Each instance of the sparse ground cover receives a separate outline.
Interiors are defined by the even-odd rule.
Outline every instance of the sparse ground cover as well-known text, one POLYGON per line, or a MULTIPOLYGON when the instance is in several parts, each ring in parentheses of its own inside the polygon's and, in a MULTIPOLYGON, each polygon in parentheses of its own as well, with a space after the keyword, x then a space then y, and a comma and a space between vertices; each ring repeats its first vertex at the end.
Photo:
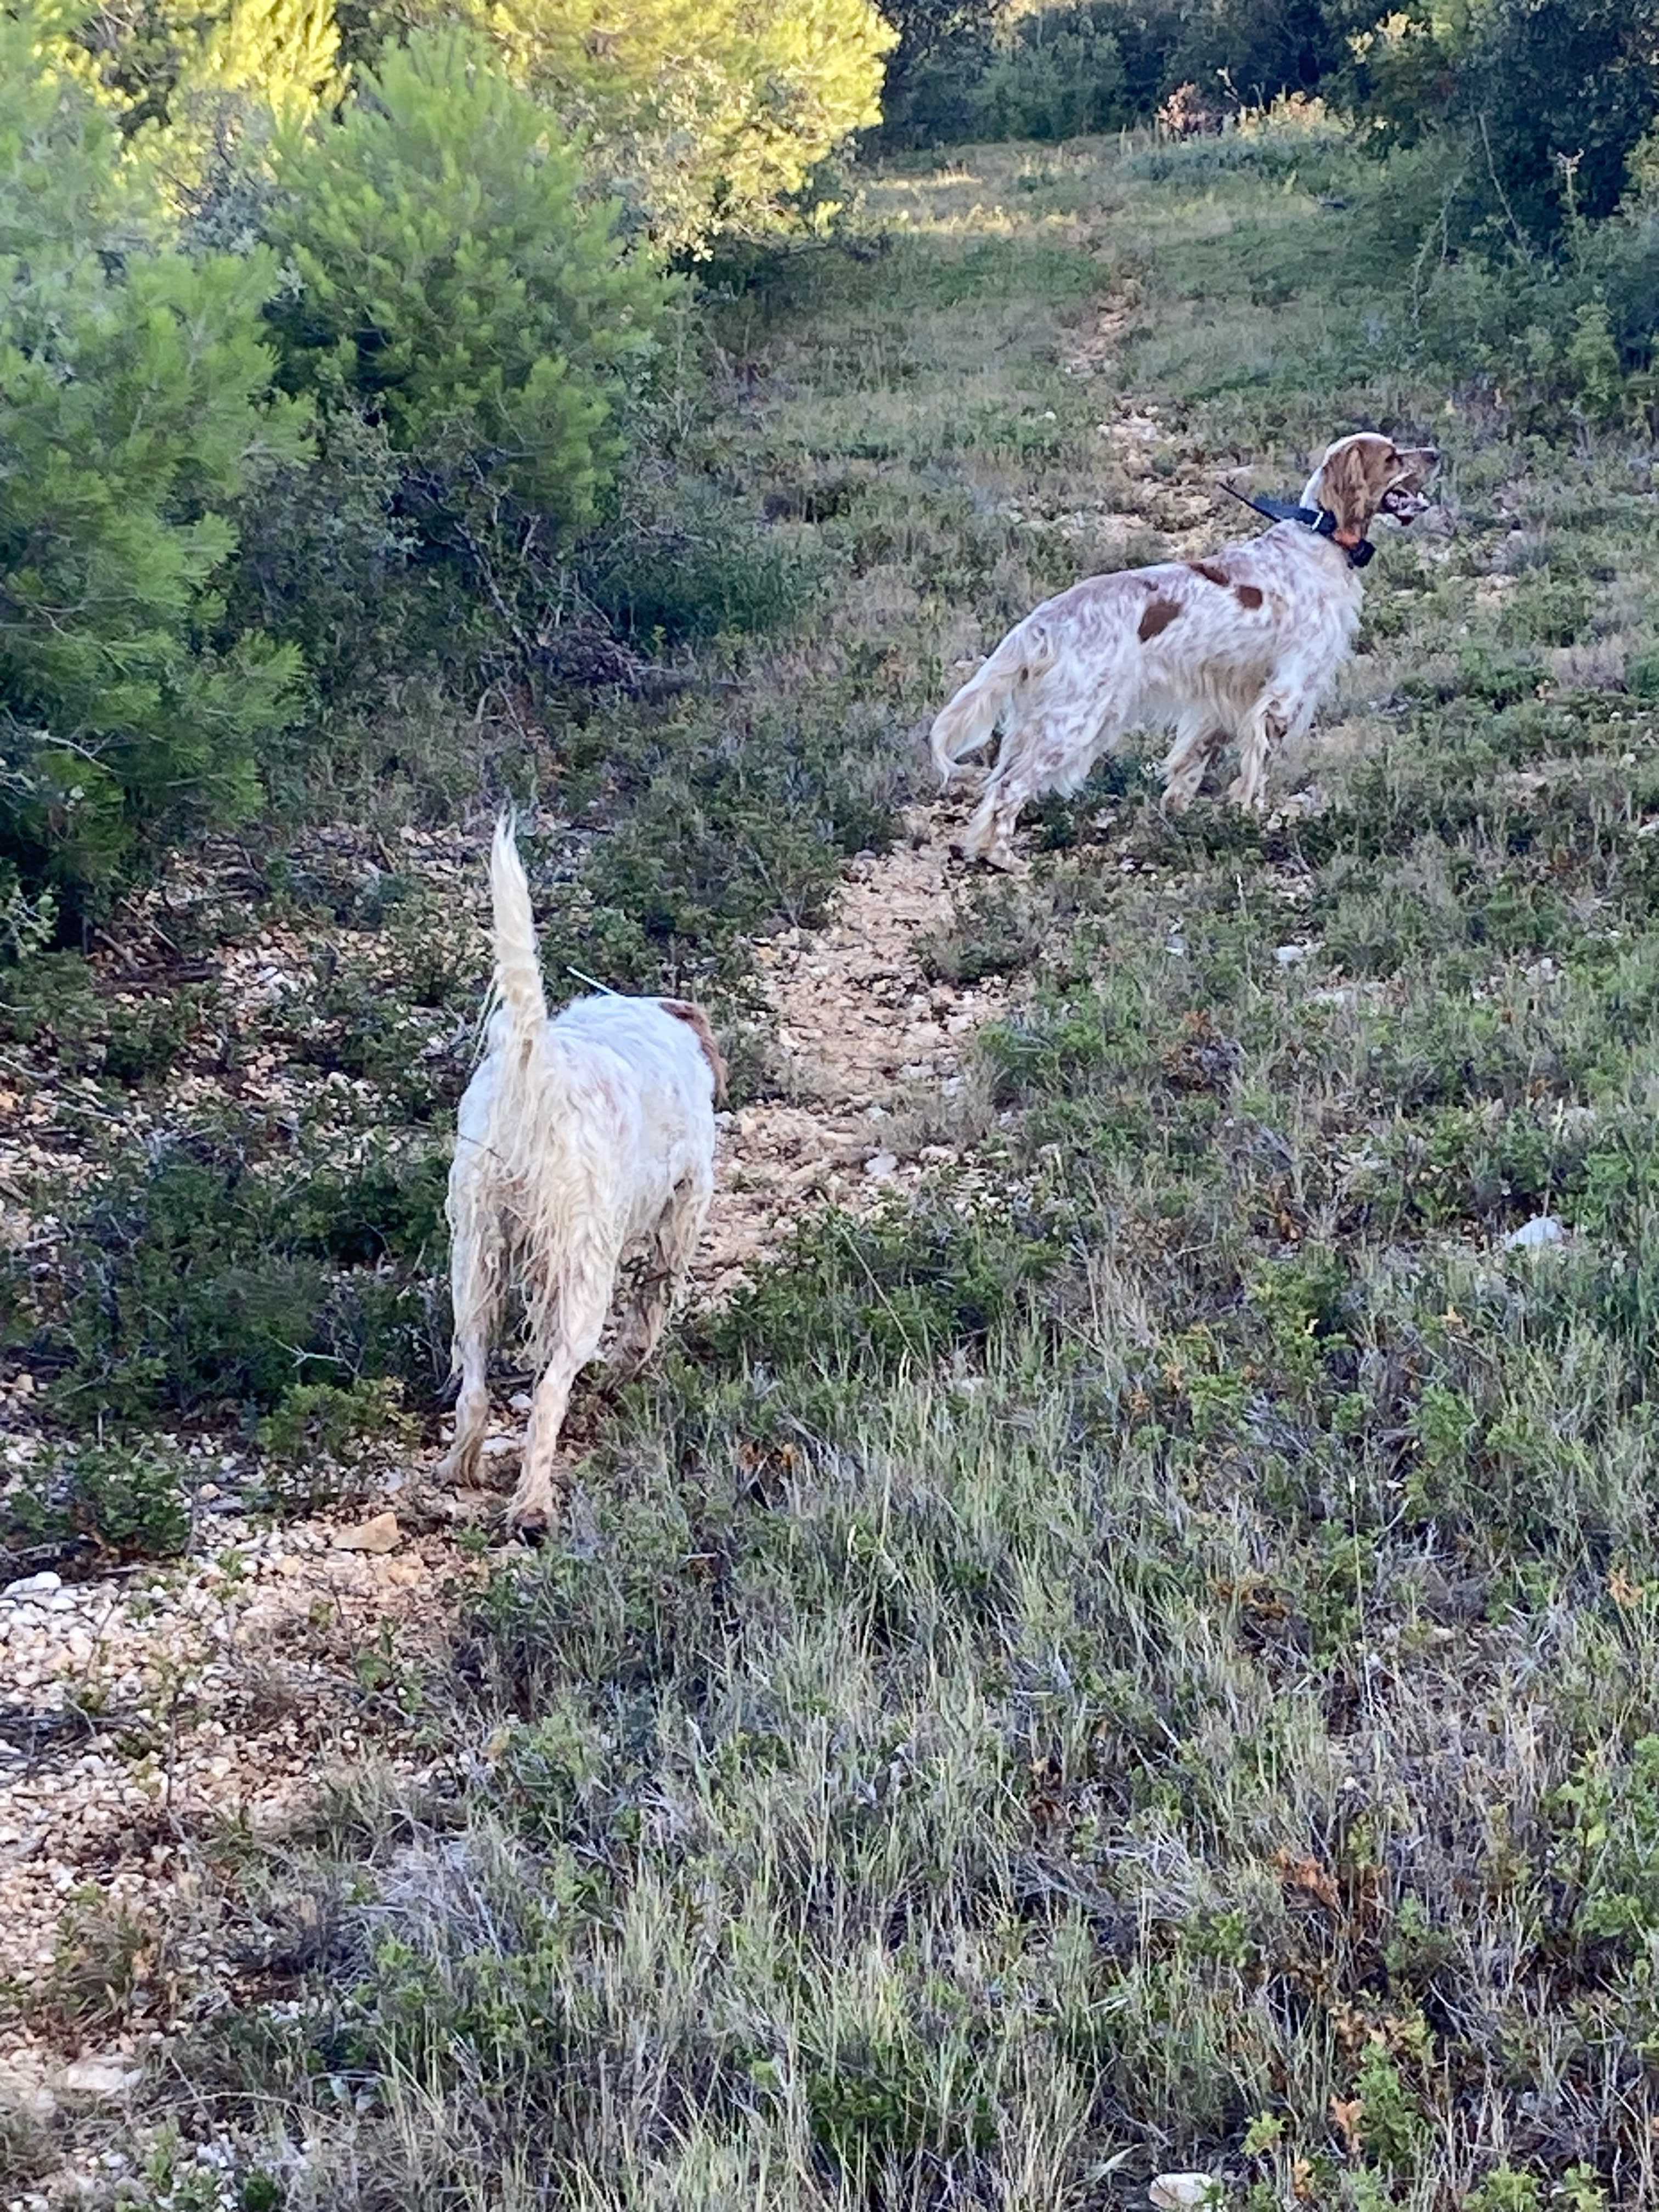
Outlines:
MULTIPOLYGON (((725 477, 749 487, 814 587, 791 628, 703 649, 708 689, 477 738, 533 796, 549 967, 720 994, 754 1106, 811 1103, 811 1074, 767 1042, 757 932, 823 924, 843 862, 902 838, 921 726, 966 655, 1073 574, 1228 534, 1214 474, 1240 462, 1279 489, 1328 435, 1365 421, 1432 435, 1449 455, 1442 526, 1388 542, 1343 690, 1265 826, 1206 805, 1166 825, 1134 762, 1036 818, 1028 883, 962 885, 957 914, 918 940, 930 990, 986 994, 975 1063, 951 1091, 919 1076, 880 1126, 904 1189, 811 1217, 793 1252, 686 1322, 657 1378, 592 1411, 566 1540, 494 1571, 446 1533, 397 1602, 454 1614, 453 1637, 359 1630, 362 1563, 336 1607, 330 1789, 273 1838, 171 1806, 165 1707, 101 1730, 98 1664, 76 1661, 75 1730, 37 1729, 31 1761, 95 1752, 161 1784, 159 1845, 189 1863, 162 1924, 82 1899, 16 2013, 37 2041, 114 2053, 144 2074, 93 2113, 19 2107, 3 2142, 22 2200, 69 2161, 143 2207, 1128 2204, 1164 2170, 1210 2171, 1236 2205, 1638 2205, 1656 2195, 1653 1947, 1659 1920, 1659 1559, 1652 1540, 1659 501, 1652 439, 1573 416, 1573 395, 1494 391, 1464 309, 1378 235, 1361 170, 1316 131, 1188 149, 975 149, 870 179, 882 251, 785 258, 736 279, 719 316, 725 477), (207 1927, 235 1978, 216 1996, 191 1961, 207 1927)), ((434 799, 284 855, 207 854, 117 943, 11 1011, 9 1467, 25 1563, 87 1569, 203 1543, 203 1462, 251 1556, 265 1513, 418 1467, 435 1372, 441 1148, 481 981, 477 851, 488 791, 451 828, 434 799)))

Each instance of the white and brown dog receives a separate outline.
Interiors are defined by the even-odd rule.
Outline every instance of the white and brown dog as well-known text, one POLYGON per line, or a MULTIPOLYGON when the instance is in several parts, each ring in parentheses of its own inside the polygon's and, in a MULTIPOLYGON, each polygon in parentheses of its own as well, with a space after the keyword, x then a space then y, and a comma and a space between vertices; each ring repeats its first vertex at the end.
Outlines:
POLYGON ((1014 629, 935 719, 930 744, 942 779, 1003 725, 1000 752, 957 850, 1000 867, 1016 866, 1011 838, 1020 808, 1037 795, 1076 791, 1095 763, 1136 727, 1174 727, 1176 738, 1161 768, 1166 807, 1179 811, 1192 802, 1211 757, 1233 740, 1241 745, 1240 771, 1228 794, 1246 808, 1263 807, 1270 750, 1305 731, 1352 644, 1360 618, 1361 571, 1373 552, 1365 533, 1379 514, 1405 526, 1429 504, 1425 489, 1440 459, 1432 448, 1402 449, 1383 435, 1361 432, 1332 444, 1306 485, 1299 507, 1251 501, 1278 519, 1267 532, 1200 561, 1171 562, 1088 579, 1042 604, 1014 629))
POLYGON ((577 999, 550 1019, 543 989, 528 888, 508 818, 498 823, 490 858, 496 1000, 485 1054, 462 1100, 447 1198, 453 1314, 453 1369, 461 1376, 454 1436, 444 1470, 452 1480, 475 1473, 488 1416, 487 1358, 512 1286, 521 1291, 531 1359, 538 1374, 520 1475, 509 1510, 510 1523, 529 1532, 551 1521, 556 1444, 574 1377, 597 1354, 624 1261, 642 1255, 645 1273, 617 1342, 617 1364, 631 1372, 649 1358, 696 1250, 714 1188, 714 1107, 724 1097, 725 1069, 705 1013, 688 1001, 609 994, 577 999))

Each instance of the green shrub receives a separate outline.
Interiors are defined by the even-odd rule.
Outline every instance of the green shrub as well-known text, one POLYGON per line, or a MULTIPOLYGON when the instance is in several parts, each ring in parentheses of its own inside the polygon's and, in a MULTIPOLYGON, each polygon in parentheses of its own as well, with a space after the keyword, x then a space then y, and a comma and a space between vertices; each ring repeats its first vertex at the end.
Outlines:
POLYGON ((307 664, 315 708, 335 716, 381 691, 388 678, 433 657, 441 643, 453 647, 453 593, 434 592, 430 573, 416 583, 408 574, 420 536, 398 508, 406 469, 383 422, 370 421, 359 407, 343 403, 330 410, 314 456, 279 465, 238 507, 239 557, 230 588, 232 612, 300 648, 307 664))
POLYGON ((372 1470, 374 1447, 408 1445, 416 1425, 403 1408, 403 1388, 393 1377, 359 1378, 349 1383, 309 1382, 293 1385, 254 1431, 264 1461, 263 1488, 266 1503, 287 1513, 312 1514, 363 1490, 372 1470))
MULTIPOLYGON (((693 709, 671 722, 625 766, 642 784, 633 808, 593 849, 583 887, 599 913, 583 915, 565 939, 566 957, 615 986, 657 988, 665 963, 726 958, 740 933, 821 920, 846 855, 888 846, 895 829, 890 783, 859 760, 848 729, 855 730, 857 709, 850 696, 831 693, 788 711, 775 709, 737 721, 723 710, 693 709), (592 962, 601 949, 611 963, 596 970, 592 962)), ((596 726, 607 775, 614 779, 623 768, 608 723, 596 726)), ((550 970, 558 940, 544 937, 550 970)))
POLYGON ((300 655, 252 629, 236 634, 221 622, 224 576, 236 547, 229 512, 259 465, 303 452, 304 410, 273 396, 260 312, 279 283, 270 252, 201 257, 139 251, 142 210, 124 199, 114 126, 35 56, 27 22, 0 20, 0 843, 26 884, 56 882, 73 905, 84 904, 186 836, 242 822, 260 803, 260 756, 295 714, 300 655))
POLYGON ((871 1377, 932 1362, 947 1351, 978 1346, 1018 1311, 1023 1287, 1053 1271, 1058 1255, 1040 1228, 1015 1224, 994 1209, 956 1212, 945 1202, 905 1212, 896 1207, 865 1222, 831 1211, 799 1231, 787 1265, 769 1270, 703 1324, 708 1343, 726 1358, 778 1373, 795 1370, 811 1376, 837 1364, 871 1377))
POLYGON ((1542 245, 1564 235, 1575 216, 1593 222, 1611 214, 1636 180, 1632 164, 1659 113, 1659 56, 1645 0, 1488 0, 1488 4, 1430 19, 1414 13, 1388 17, 1360 37, 1348 84, 1379 143, 1410 146, 1443 130, 1458 151, 1463 201, 1447 212, 1467 239, 1483 228, 1512 246, 1542 245))
POLYGON ((565 529, 589 518, 623 449, 617 409, 647 366, 665 289, 650 261, 621 251, 612 210, 586 198, 579 161, 542 108, 491 68, 488 50, 459 31, 416 33, 405 47, 388 49, 338 123, 285 142, 267 234, 296 272, 295 289, 271 307, 289 388, 316 393, 328 411, 356 407, 386 426, 394 448, 414 458, 453 527, 478 526, 504 496, 565 529))
POLYGON ((1116 127, 1130 120, 1126 99, 1126 76, 1120 46, 1110 27, 1113 8, 1085 4, 1044 10, 1020 19, 1008 44, 997 52, 970 95, 969 121, 971 136, 992 139, 1020 138, 1057 141, 1116 127))
POLYGON ((577 550, 575 564, 584 596, 620 634, 650 646, 676 645, 721 634, 763 629, 787 620, 804 605, 815 580, 815 562, 796 538, 761 526, 755 515, 714 483, 690 473, 660 470, 625 478, 618 512, 577 550))
POLYGON ((178 1458, 155 1444, 127 1445, 112 1443, 84 1446, 27 1474, 5 1498, 0 1534, 5 1551, 37 1566, 83 1551, 104 1559, 172 1557, 183 1550, 190 1532, 190 1511, 185 1490, 185 1471, 178 1458))
POLYGON ((426 1157, 409 1161, 407 1188, 385 1163, 370 1163, 359 1183, 331 1170, 312 1176, 278 1170, 257 1158, 245 1133, 231 1129, 173 1139, 144 1157, 122 1158, 83 1207, 68 1219, 51 1279, 32 1284, 8 1334, 49 1388, 60 1416, 78 1424, 280 1405, 295 1386, 394 1375, 429 1391, 441 1365, 437 1325, 429 1306, 428 1237, 436 1230, 435 1175, 426 1157), (422 1259, 392 1257, 413 1238, 422 1259))

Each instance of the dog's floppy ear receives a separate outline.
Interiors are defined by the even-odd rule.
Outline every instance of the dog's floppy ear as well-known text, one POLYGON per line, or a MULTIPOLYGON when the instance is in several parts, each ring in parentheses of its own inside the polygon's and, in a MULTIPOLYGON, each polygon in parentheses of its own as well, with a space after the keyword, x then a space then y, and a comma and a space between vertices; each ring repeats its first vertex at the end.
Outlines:
POLYGON ((725 1105, 727 1094, 727 1070, 706 1012, 694 1002, 665 1000, 660 1002, 666 1012, 686 1024, 693 1031, 709 1066, 714 1079, 715 1104, 725 1105))
POLYGON ((1356 439, 1342 442, 1329 453, 1319 474, 1320 501, 1335 517, 1337 542, 1354 543, 1364 537, 1388 485, 1382 461, 1387 449, 1383 442, 1356 439))

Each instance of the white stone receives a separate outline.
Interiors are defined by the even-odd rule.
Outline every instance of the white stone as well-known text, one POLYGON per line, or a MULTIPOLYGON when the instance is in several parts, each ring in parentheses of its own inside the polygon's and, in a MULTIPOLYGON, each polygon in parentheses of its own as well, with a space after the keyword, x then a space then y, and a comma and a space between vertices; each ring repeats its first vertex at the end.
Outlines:
POLYGON ((1200 2208, 1220 2204, 1221 2188, 1209 2175, 1202 2173, 1172 2173, 1158 2177, 1149 2186, 1149 2201, 1162 2212, 1182 2212, 1182 2208, 1200 2208))
POLYGON ((120 2057, 84 2057, 67 2066, 58 2078, 58 2089, 70 2096, 96 2101, 114 2101, 128 2096, 142 2080, 142 2069, 135 2068, 120 2057))
POLYGON ((865 1163, 864 1172, 868 1178, 878 1181, 889 1179, 896 1174, 898 1165, 896 1157, 890 1152, 879 1152, 872 1155, 865 1163))
POLYGON ((1314 949, 1310 944, 1304 942, 1292 942, 1276 946, 1274 954, 1275 961, 1282 967, 1287 967, 1303 963, 1310 957, 1314 949))
POLYGON ((1546 1215, 1534 1218, 1508 1235, 1504 1240, 1505 1250, 1535 1249, 1562 1243, 1565 1240, 1566 1231, 1562 1223, 1555 1217, 1546 1215))
POLYGON ((0 1598, 10 1601, 19 1601, 58 1591, 62 1588, 61 1577, 55 1572, 46 1571, 14 1581, 0 1591, 0 1598))

